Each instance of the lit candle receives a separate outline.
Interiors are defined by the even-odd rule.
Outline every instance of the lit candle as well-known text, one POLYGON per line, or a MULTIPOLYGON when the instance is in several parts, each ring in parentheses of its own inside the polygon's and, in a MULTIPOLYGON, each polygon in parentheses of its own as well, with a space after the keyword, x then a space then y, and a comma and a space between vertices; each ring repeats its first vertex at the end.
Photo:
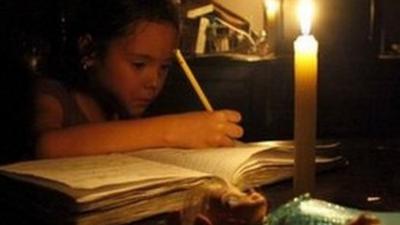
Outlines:
POLYGON ((267 18, 267 23, 274 23, 275 21, 277 12, 279 7, 279 3, 278 0, 265 0, 264 3, 266 8, 267 18))
POLYGON ((312 194, 315 184, 315 153, 316 131, 316 111, 317 89, 317 59, 318 43, 310 33, 312 19, 313 9, 311 0, 301 0, 299 7, 299 14, 301 25, 302 35, 297 38, 294 43, 295 57, 294 65, 295 77, 295 122, 294 126, 295 152, 294 192, 297 195, 308 192, 312 194))
POLYGON ((265 8, 267 23, 266 21, 267 27, 267 37, 269 41, 268 42, 270 46, 270 51, 275 52, 276 45, 277 39, 277 18, 280 5, 279 0, 264 0, 264 4, 265 8))

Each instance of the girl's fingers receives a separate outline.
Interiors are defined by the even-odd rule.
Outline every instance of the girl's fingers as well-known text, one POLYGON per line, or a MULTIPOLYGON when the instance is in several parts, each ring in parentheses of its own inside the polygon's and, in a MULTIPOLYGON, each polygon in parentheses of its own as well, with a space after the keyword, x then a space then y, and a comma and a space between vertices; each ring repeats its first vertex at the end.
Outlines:
POLYGON ((233 123, 237 123, 241 121, 241 114, 239 112, 231 110, 221 110, 216 112, 216 116, 219 120, 233 122, 233 123))
POLYGON ((242 127, 239 126, 234 124, 228 124, 227 127, 226 132, 227 136, 231 137, 232 138, 238 138, 242 137, 244 132, 242 127))

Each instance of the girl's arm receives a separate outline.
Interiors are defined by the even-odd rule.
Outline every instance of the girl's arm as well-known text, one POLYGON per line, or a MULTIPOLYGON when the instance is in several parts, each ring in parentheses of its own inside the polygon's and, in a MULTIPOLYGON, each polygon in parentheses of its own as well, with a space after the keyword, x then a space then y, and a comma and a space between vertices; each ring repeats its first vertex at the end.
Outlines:
POLYGON ((38 102, 39 109, 36 118, 36 124, 39 135, 36 151, 37 157, 43 158, 66 157, 70 156, 87 155, 129 151, 148 148, 165 147, 196 148, 209 147, 230 146, 234 145, 234 140, 242 136, 244 130, 237 124, 242 119, 238 112, 230 110, 222 110, 214 112, 195 112, 172 115, 168 115, 142 119, 115 121, 96 122, 65 128, 62 127, 62 110, 60 105, 55 98, 47 97, 40 98, 38 102))

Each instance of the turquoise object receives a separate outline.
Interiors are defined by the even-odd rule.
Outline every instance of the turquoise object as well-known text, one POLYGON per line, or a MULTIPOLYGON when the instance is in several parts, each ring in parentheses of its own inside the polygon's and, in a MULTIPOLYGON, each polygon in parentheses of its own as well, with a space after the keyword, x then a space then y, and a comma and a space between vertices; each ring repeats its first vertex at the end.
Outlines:
POLYGON ((356 218, 360 215, 360 213, 335 204, 329 203, 329 202, 311 198, 309 194, 304 194, 283 205, 270 214, 265 218, 264 225, 345 225, 356 218))

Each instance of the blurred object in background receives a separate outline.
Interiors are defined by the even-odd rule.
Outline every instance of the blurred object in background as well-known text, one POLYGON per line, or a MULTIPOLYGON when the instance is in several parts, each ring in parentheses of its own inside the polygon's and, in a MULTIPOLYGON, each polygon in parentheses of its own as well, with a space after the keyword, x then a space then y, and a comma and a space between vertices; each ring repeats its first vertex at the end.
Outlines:
MULTIPOLYGON (((371 18, 371 23, 372 28, 375 28, 376 36, 379 42, 379 54, 380 58, 400 58, 400 26, 398 16, 400 9, 400 4, 394 2, 389 0, 384 0, 380 1, 372 1, 371 6, 373 10, 373 14, 371 18)), ((373 32, 374 30, 369 31, 373 32)))
POLYGON ((194 55, 199 56, 204 55, 239 54, 244 54, 265 56, 271 53, 265 29, 257 33, 252 27, 251 21, 241 16, 237 13, 232 11, 216 1, 208 0, 193 0, 184 2, 180 5, 182 14, 183 30, 181 47, 183 52, 187 55, 194 55))

